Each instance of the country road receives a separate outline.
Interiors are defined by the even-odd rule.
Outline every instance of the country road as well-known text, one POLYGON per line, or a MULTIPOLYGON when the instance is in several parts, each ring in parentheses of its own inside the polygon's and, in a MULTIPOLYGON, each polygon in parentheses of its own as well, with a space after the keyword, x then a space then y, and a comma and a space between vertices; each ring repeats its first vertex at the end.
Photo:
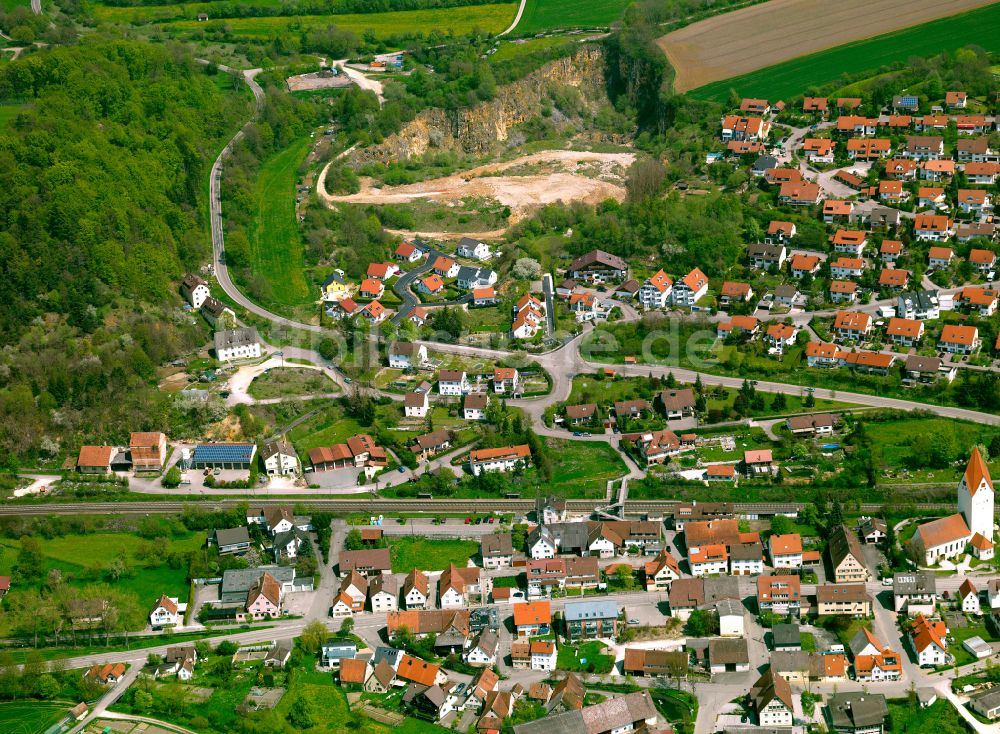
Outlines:
MULTIPOLYGON (((743 381, 742 377, 721 376, 677 367, 650 365, 624 365, 585 360, 578 348, 593 324, 587 324, 581 333, 547 352, 531 355, 553 378, 553 388, 549 394, 540 398, 511 400, 510 403, 526 410, 536 426, 543 427, 542 418, 546 407, 569 398, 573 376, 590 373, 607 366, 619 374, 631 376, 666 375, 672 372, 675 378, 690 383, 700 377, 705 384, 739 388, 743 381)), ((230 298, 250 312, 286 328, 318 334, 325 332, 322 326, 299 322, 276 314, 252 301, 235 286, 226 267, 221 198, 221 175, 223 162, 245 131, 246 125, 234 137, 219 156, 212 168, 210 187, 210 199, 214 262, 219 285, 230 298)), ((923 410, 940 416, 1000 426, 1000 416, 975 410, 817 387, 813 392, 816 397, 855 403, 862 406, 906 410, 923 410)), ((421 342, 436 352, 450 354, 461 354, 489 359, 511 359, 519 354, 511 351, 435 342, 421 342)), ((796 395, 806 391, 805 386, 771 381, 757 381, 756 388, 763 392, 796 395)), ((409 286, 426 267, 426 263, 398 281, 395 287, 404 300, 401 313, 409 310, 413 296, 409 286)), ((251 70, 242 74, 254 93, 256 104, 254 118, 259 114, 264 102, 264 92, 254 78, 259 70, 251 70)), ((808 323, 812 316, 833 314, 825 312, 795 314, 792 319, 801 326, 808 323)), ((871 311, 888 302, 873 302, 860 308, 871 311)), ((320 359, 311 350, 298 350, 306 358, 320 359)), ((626 320, 640 318, 634 310, 624 311, 626 320)), ((333 369, 328 370, 343 388, 345 381, 333 369)), ((571 434, 566 432, 565 438, 572 440, 571 434)))

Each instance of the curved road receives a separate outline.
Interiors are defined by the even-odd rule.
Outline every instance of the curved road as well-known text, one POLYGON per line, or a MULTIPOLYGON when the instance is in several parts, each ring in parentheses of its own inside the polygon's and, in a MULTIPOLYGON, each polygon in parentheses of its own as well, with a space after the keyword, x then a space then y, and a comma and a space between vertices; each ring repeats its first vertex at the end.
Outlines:
MULTIPOLYGON (((665 375, 671 371, 678 380, 692 382, 700 376, 704 383, 739 388, 744 378, 721 376, 677 367, 650 365, 625 365, 586 360, 579 352, 580 342, 593 326, 588 324, 581 333, 549 352, 530 356, 549 372, 553 379, 553 391, 541 398, 508 401, 525 409, 537 425, 542 425, 541 417, 548 405, 568 399, 574 376, 607 366, 627 376, 665 375)), ((234 285, 226 267, 224 253, 224 235, 221 211, 221 171, 223 162, 263 107, 264 92, 254 79, 259 69, 242 73, 256 99, 255 115, 233 138, 219 156, 212 168, 210 186, 210 200, 214 263, 219 285, 227 295, 251 313, 288 328, 315 333, 324 333, 323 327, 296 321, 276 314, 250 300, 234 285)), ((906 410, 925 410, 941 416, 995 425, 1000 425, 1000 416, 968 409, 858 393, 817 388, 813 391, 816 397, 852 402, 865 406, 906 410)), ((440 352, 496 359, 500 357, 515 359, 520 355, 511 351, 424 341, 428 348, 440 352)), ((758 380, 756 388, 766 393, 802 394, 805 386, 758 380)), ((285 348, 286 355, 293 354, 322 362, 312 350, 285 348)), ((405 292, 414 276, 395 285, 405 292)), ((346 383, 333 369, 329 373, 342 387, 346 383)), ((813 314, 804 314, 797 318, 808 320, 813 314)), ((628 318, 639 318, 638 314, 627 314, 628 318)))
POLYGON ((519 23, 522 17, 526 4, 527 0, 520 0, 520 3, 514 19, 510 25, 504 30, 497 34, 499 36, 503 36, 507 35, 513 31, 519 23))

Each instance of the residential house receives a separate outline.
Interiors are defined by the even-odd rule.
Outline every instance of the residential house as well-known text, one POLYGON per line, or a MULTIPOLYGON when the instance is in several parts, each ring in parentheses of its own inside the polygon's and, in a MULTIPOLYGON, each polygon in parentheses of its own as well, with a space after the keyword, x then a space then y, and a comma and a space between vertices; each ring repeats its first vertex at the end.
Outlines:
POLYGON ((768 549, 773 568, 801 568, 803 549, 800 535, 796 533, 782 535, 772 535, 768 541, 768 549))
POLYGON ((513 548, 510 533, 496 533, 482 536, 480 543, 480 553, 484 568, 489 569, 507 568, 511 567, 513 558, 513 548))
POLYGON ((934 136, 907 136, 906 140, 906 144, 900 154, 904 157, 912 158, 918 160, 936 160, 944 157, 944 143, 942 137, 934 136))
POLYGON ((664 309, 671 302, 672 281, 662 269, 646 280, 638 292, 639 303, 646 309, 664 309))
POLYGON ((489 401, 489 396, 485 393, 472 393, 464 396, 463 401, 463 418, 466 420, 484 420, 489 401))
POLYGON ((863 583, 846 584, 836 583, 818 585, 816 590, 817 604, 817 613, 821 616, 871 617, 873 612, 872 599, 863 583))
POLYGON ((861 341, 871 333, 872 327, 872 319, 869 314, 862 312, 837 311, 832 329, 840 339, 847 340, 861 341))
POLYGON ((847 278, 860 278, 863 274, 865 267, 865 261, 860 258, 839 257, 830 264, 831 277, 840 279, 847 278))
POLYGON ((456 277, 456 284, 461 288, 469 290, 480 288, 492 287, 497 281, 498 276, 496 272, 487 268, 478 268, 461 266, 456 277))
POLYGON ((884 734, 888 716, 888 709, 885 696, 864 691, 852 691, 843 693, 835 693, 829 696, 824 711, 824 716, 830 731, 839 734, 884 734))
POLYGON ((519 465, 528 465, 531 461, 531 454, 528 445, 520 445, 487 449, 479 449, 471 451, 469 457, 469 466, 475 477, 485 471, 499 471, 503 472, 512 471, 519 465))
POLYGON ((831 531, 826 550, 826 555, 832 578, 836 584, 866 583, 871 577, 866 565, 863 551, 856 535, 843 525, 838 525, 831 531))
POLYGON ((167 627, 175 627, 182 624, 186 607, 186 604, 180 604, 178 598, 162 595, 154 606, 149 615, 150 624, 153 629, 159 629, 167 627))
POLYGON ((859 138, 853 138, 848 140, 846 146, 848 158, 857 161, 872 161, 888 157, 891 151, 891 143, 890 139, 872 138, 863 139, 859 138))
POLYGON ((625 675, 640 676, 658 676, 664 678, 678 679, 686 677, 688 669, 688 655, 684 651, 678 650, 673 651, 625 647, 622 671, 625 675))
POLYGON ((422 610, 427 607, 429 588, 429 580, 425 573, 418 570, 414 569, 405 577, 403 589, 403 598, 406 610, 422 610))
POLYGON ((531 637, 548 635, 551 630, 551 607, 549 601, 536 601, 534 602, 522 603, 513 605, 513 618, 514 630, 517 637, 531 637))
POLYGON ((769 224, 767 233, 764 240, 770 244, 787 244, 797 235, 797 229, 794 223, 785 221, 771 220, 769 224))
POLYGON ((373 549, 351 550, 342 551, 339 555, 339 572, 342 577, 356 571, 364 576, 369 577, 383 573, 391 572, 391 564, 389 548, 371 548, 373 549))
POLYGON ((361 282, 358 293, 360 298, 373 300, 381 298, 385 290, 383 281, 377 278, 367 278, 361 282))
POLYGON ((794 254, 790 260, 790 273, 793 278, 801 278, 807 275, 814 275, 819 271, 820 259, 818 256, 812 255, 794 254))
POLYGON ((791 687, 788 681, 769 667, 750 690, 750 701, 756 716, 758 725, 762 727, 790 727, 794 720, 794 705, 791 687))
POLYGON ((976 588, 971 579, 966 578, 963 582, 959 589, 957 597, 959 606, 963 613, 977 615, 981 615, 980 597, 978 589, 976 588))
MULTIPOLYGON (((954 235, 954 226, 952 220, 945 215, 929 214, 917 214, 914 219, 914 235, 919 240, 943 242, 954 235)), ((929 262, 929 267, 946 267, 951 261, 953 253, 949 256, 942 256, 944 250, 949 248, 939 248, 931 247, 929 262)))
POLYGON ((426 254, 422 249, 415 244, 410 242, 402 242, 396 249, 394 254, 397 260, 409 263, 414 263, 420 261, 426 254))
POLYGON ((916 657, 916 661, 920 667, 934 667, 948 664, 951 658, 945 639, 947 634, 947 629, 944 622, 939 620, 932 621, 927 619, 924 615, 918 614, 915 619, 906 639, 916 657))
POLYGON ((182 280, 180 288, 182 296, 186 299, 193 309, 200 309, 205 300, 210 297, 209 283, 197 275, 192 273, 187 273, 182 280))
POLYGON ((488 577, 484 579, 479 568, 473 566, 460 568, 451 563, 440 576, 438 597, 439 605, 442 609, 464 608, 474 597, 485 598, 490 582, 488 577))
POLYGON ((417 286, 417 290, 428 295, 435 295, 443 293, 445 287, 444 282, 440 275, 434 273, 420 280, 417 286))
POLYGON ((707 544, 688 547, 688 558, 691 575, 695 577, 726 573, 729 567, 728 552, 727 547, 723 544, 707 544))
POLYGON ((713 638, 708 641, 707 654, 709 670, 712 674, 728 672, 748 672, 750 668, 748 644, 745 638, 713 638))
POLYGON ((457 256, 483 261, 489 260, 492 256, 492 252, 488 244, 468 237, 462 237, 459 241, 457 249, 457 256))
POLYGON ((480 667, 493 666, 496 661, 499 644, 498 634, 487 628, 474 637, 469 647, 461 654, 465 663, 474 667, 480 667))
POLYGON ((813 414, 811 415, 802 415, 789 417, 786 421, 786 425, 793 436, 825 436, 832 435, 840 417, 833 414, 813 414))
POLYGON ((405 417, 425 418, 429 410, 429 395, 426 393, 418 393, 414 392, 405 394, 403 401, 405 417))
POLYGON ((894 317, 890 319, 886 328, 886 336, 895 344, 905 347, 915 346, 919 342, 923 335, 923 322, 918 320, 908 319, 894 317))
POLYGON ((803 147, 802 149, 806 159, 814 163, 833 163, 835 145, 834 141, 830 139, 814 138, 806 138, 803 142, 803 147))
POLYGON ((451 279, 457 277, 459 270, 461 266, 452 259, 440 254, 433 263, 431 268, 434 274, 438 275, 441 279, 451 279))
POLYGON ((255 327, 246 327, 236 329, 214 332, 214 346, 217 359, 222 362, 240 359, 255 359, 260 357, 262 353, 261 341, 255 327))
POLYGON ((743 464, 745 473, 749 477, 768 475, 772 475, 775 469, 772 452, 769 448, 765 450, 750 450, 744 452, 743 464))
POLYGON ((911 615, 923 612, 932 613, 937 602, 936 579, 932 571, 899 572, 893 575, 893 587, 894 611, 898 612, 905 611, 911 615))
POLYGON ((732 115, 727 115, 722 118, 721 137, 724 142, 733 140, 740 141, 762 141, 767 139, 771 128, 771 123, 760 117, 732 115))
POLYGON ((830 299, 835 303, 855 303, 858 295, 858 285, 855 281, 839 280, 831 280, 830 285, 830 299))
POLYGON ((214 543, 217 547, 220 556, 225 555, 246 553, 250 547, 250 540, 249 533, 246 526, 239 526, 239 527, 227 529, 217 529, 213 531, 209 538, 209 544, 214 543))
POLYGON ((428 361, 428 355, 426 346, 412 342, 400 341, 395 341, 390 344, 388 351, 389 367, 396 369, 406 369, 425 366, 428 361))
POLYGON ((801 609, 801 601, 800 580, 798 576, 787 575, 773 576, 761 575, 756 580, 758 609, 762 612, 772 612, 782 616, 786 615, 799 616, 801 609))
POLYGON ((265 473, 269 476, 287 476, 297 474, 299 466, 297 454, 293 446, 286 439, 266 442, 261 448, 260 455, 264 465, 265 473))
POLYGON ((673 285, 671 296, 674 305, 693 307, 708 291, 708 279, 700 269, 695 268, 673 285))
POLYGON ((567 602, 564 608, 565 631, 567 639, 571 641, 600 638, 612 638, 616 637, 619 618, 619 611, 617 603, 611 599, 575 601, 567 602))
POLYGON ((342 579, 340 590, 340 597, 344 597, 349 603, 351 613, 360 612, 364 610, 369 590, 369 583, 367 578, 356 571, 352 571, 342 579))
POLYGON ((625 280, 628 273, 628 264, 622 258, 600 250, 593 250, 572 261, 567 271, 568 277, 580 281, 598 284, 608 282, 616 282, 625 280))
POLYGON ((765 334, 765 341, 774 352, 781 354, 785 347, 791 345, 795 342, 797 331, 795 327, 791 325, 778 323, 769 325, 765 334))
POLYGON ((663 390, 658 394, 657 399, 668 421, 694 416, 696 402, 693 390, 689 388, 663 390))
POLYGON ((945 324, 942 329, 938 344, 938 349, 954 354, 971 354, 979 348, 980 344, 978 327, 955 324, 945 324))
POLYGON ((161 471, 166 461, 167 440, 165 435, 161 432, 145 432, 131 432, 129 442, 129 454, 133 470, 137 472, 144 471, 161 471))
MULTIPOLYGON (((762 543, 757 542, 739 543, 730 546, 730 573, 735 576, 744 575, 758 575, 764 572, 764 555, 762 543)), ((729 467, 735 475, 734 467, 729 467)))
POLYGON ((819 203, 821 190, 818 184, 806 181, 801 181, 797 182, 788 182, 781 185, 778 196, 778 202, 792 206, 812 206, 819 203))
POLYGON ((512 395, 518 392, 519 384, 519 372, 516 368, 510 367, 495 367, 493 377, 493 388, 495 393, 502 394, 508 394, 512 395))
POLYGON ((780 269, 784 264, 787 257, 787 250, 783 244, 773 244, 760 243, 747 246, 747 254, 748 262, 750 266, 757 269, 774 270, 780 269))
POLYGON ((667 550, 661 550, 654 560, 645 563, 643 569, 646 590, 660 592, 669 591, 671 582, 679 578, 681 574, 679 566, 676 560, 667 550))
POLYGON ((750 300, 753 294, 750 284, 730 281, 726 281, 720 290, 719 301, 719 306, 724 307, 729 306, 731 303, 746 302, 750 300))
POLYGON ((460 396, 470 392, 471 387, 465 370, 440 370, 438 377, 438 391, 440 395, 460 396))
POLYGON ((445 429, 439 429, 429 433, 421 435, 415 438, 411 450, 416 456, 419 461, 427 461, 432 457, 451 449, 452 433, 445 429))
POLYGON ((399 607, 399 596, 400 586, 397 578, 388 574, 372 577, 368 584, 368 597, 371 611, 377 613, 386 613, 398 611, 399 607))
POLYGON ((842 200, 828 199, 824 201, 822 213, 824 222, 828 224, 845 223, 849 222, 853 216, 854 212, 854 202, 849 200, 842 200))

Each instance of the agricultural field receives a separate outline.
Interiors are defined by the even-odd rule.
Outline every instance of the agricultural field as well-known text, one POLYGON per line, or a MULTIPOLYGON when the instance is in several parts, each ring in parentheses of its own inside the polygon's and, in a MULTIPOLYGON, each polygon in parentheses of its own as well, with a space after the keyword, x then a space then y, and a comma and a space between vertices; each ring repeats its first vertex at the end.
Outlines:
POLYGON ((1000 44, 1000 34, 989 29, 1000 21, 1000 9, 995 5, 977 12, 943 19, 957 12, 972 10, 989 4, 987 0, 958 0, 945 4, 929 0, 910 0, 903 11, 896 0, 847 0, 819 5, 803 0, 775 0, 713 17, 673 32, 657 40, 675 69, 674 89, 679 92, 698 90, 696 96, 723 100, 733 87, 743 96, 755 95, 776 99, 800 93, 807 87, 832 80, 844 72, 853 73, 912 56, 930 54, 972 43, 981 45, 1000 44))
POLYGON ((556 29, 605 27, 620 19, 631 0, 575 0, 571 3, 564 0, 528 0, 520 22, 514 31, 515 34, 530 34, 556 29))
POLYGON ((479 552, 479 543, 470 540, 434 539, 418 536, 392 537, 389 543, 393 570, 397 573, 408 573, 415 568, 425 571, 437 571, 446 569, 451 563, 459 567, 465 567, 470 559, 479 552))
POLYGON ((298 170, 309 148, 309 138, 304 138, 268 160, 262 166, 254 190, 257 217, 250 238, 251 271, 264 278, 270 287, 270 300, 285 305, 300 305, 310 301, 310 292, 304 277, 304 252, 295 214, 295 187, 298 170))
MULTIPOLYGON (((286 31, 303 32, 335 25, 339 28, 352 31, 361 35, 371 30, 377 38, 390 38, 395 36, 421 34, 426 36, 434 32, 458 35, 465 35, 477 29, 495 33, 507 27, 516 13, 517 3, 504 3, 469 7, 389 12, 370 14, 311 15, 295 17, 280 16, 248 18, 224 18, 224 25, 233 37, 251 40, 261 40, 286 31)), ((98 18, 115 22, 112 18, 122 10, 126 22, 141 23, 153 22, 154 18, 143 20, 141 14, 162 12, 163 6, 122 9, 103 7, 98 11, 98 18)), ((161 27, 164 32, 179 35, 211 30, 220 24, 211 19, 207 23, 195 20, 193 15, 191 20, 181 20, 163 23, 161 27)))
POLYGON ((68 706, 53 703, 25 701, 0 704, 0 728, 7 734, 39 734, 58 722, 65 716, 68 706))

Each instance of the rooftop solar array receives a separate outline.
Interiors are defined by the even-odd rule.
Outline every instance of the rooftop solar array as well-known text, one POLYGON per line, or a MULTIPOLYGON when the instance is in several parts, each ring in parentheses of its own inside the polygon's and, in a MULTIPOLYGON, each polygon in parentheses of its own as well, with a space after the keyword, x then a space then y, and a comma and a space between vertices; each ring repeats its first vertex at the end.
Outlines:
POLYGON ((204 444, 196 446, 193 458, 195 462, 222 462, 243 463, 251 461, 256 445, 248 443, 221 443, 219 444, 204 444))

